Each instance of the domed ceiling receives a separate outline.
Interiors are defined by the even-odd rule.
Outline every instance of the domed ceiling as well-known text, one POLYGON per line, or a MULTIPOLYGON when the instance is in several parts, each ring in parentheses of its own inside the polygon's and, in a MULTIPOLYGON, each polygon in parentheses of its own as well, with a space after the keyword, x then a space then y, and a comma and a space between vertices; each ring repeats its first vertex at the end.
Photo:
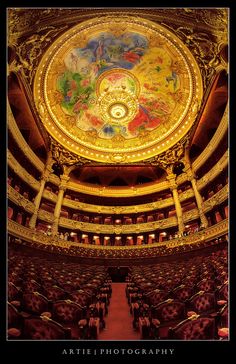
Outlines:
POLYGON ((35 102, 45 127, 52 137, 69 150, 77 154, 95 161, 108 163, 141 161, 163 152, 176 143, 187 133, 193 124, 202 99, 202 80, 197 64, 188 48, 169 30, 155 23, 136 17, 117 17, 106 16, 83 22, 63 34, 50 46, 41 61, 36 74, 34 85, 35 102))

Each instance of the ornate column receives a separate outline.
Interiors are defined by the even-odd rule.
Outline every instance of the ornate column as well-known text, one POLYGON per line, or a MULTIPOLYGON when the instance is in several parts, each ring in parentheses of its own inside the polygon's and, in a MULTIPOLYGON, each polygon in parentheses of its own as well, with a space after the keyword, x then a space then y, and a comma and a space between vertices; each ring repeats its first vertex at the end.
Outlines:
POLYGON ((48 180, 51 172, 52 162, 52 157, 51 152, 49 152, 47 161, 45 167, 40 180, 40 188, 34 200, 34 203, 35 207, 34 212, 30 219, 29 223, 29 227, 33 229, 34 228, 35 228, 38 215, 38 213, 42 197, 45 185, 45 184, 48 180))
POLYGON ((184 229, 183 217, 181 205, 179 200, 179 196, 178 194, 176 180, 175 181, 176 175, 172 173, 169 173, 166 178, 169 182, 169 188, 171 189, 174 201, 176 212, 178 223, 178 231, 181 235, 183 233, 184 229))
POLYGON ((208 221, 203 211, 202 204, 203 206, 203 200, 201 195, 198 190, 195 176, 193 171, 192 170, 190 163, 187 161, 185 164, 185 169, 184 169, 188 177, 188 180, 191 182, 195 197, 199 213, 199 215, 201 222, 201 226, 205 228, 208 226, 208 221))
POLYGON ((59 186, 59 190, 57 198, 57 202, 55 206, 54 213, 54 219, 52 229, 52 235, 54 236, 56 235, 58 231, 58 227, 61 209, 64 193, 67 187, 67 183, 69 179, 69 176, 65 174, 64 174, 60 176, 60 178, 61 182, 59 186))

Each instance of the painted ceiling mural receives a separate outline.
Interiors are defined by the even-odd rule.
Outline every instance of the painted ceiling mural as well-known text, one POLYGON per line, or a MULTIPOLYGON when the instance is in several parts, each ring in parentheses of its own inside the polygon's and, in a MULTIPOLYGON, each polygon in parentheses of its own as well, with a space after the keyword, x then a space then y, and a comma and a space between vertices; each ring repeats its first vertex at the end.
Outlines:
POLYGON ((173 61, 169 55, 160 48, 155 47, 150 49, 148 39, 141 35, 133 33, 125 33, 120 36, 116 37, 110 33, 102 33, 89 41, 86 47, 72 49, 64 60, 66 69, 64 73, 58 77, 57 88, 62 97, 61 105, 64 112, 76 117, 76 125, 83 130, 96 130, 99 136, 103 138, 111 138, 118 133, 127 138, 131 138, 138 135, 141 130, 151 130, 157 127, 173 111, 176 103, 172 96, 180 87, 179 75, 172 69, 173 61), (108 93, 114 89, 114 96, 121 91, 118 98, 107 111, 108 117, 104 113, 96 94, 108 93), (137 99, 137 105, 128 122, 126 118, 128 111, 121 98, 130 95, 132 105, 132 99, 137 99), (98 88, 98 80, 103 76, 102 81, 98 88), (123 73, 124 69, 131 72, 123 73), (141 93, 137 93, 141 86, 141 93))
POLYGON ((88 156, 96 150, 95 157, 100 157, 101 153, 109 159, 109 153, 119 153, 117 160, 127 158, 127 154, 145 148, 146 153, 152 153, 150 147, 158 143, 160 152, 163 146, 163 140, 173 145, 176 137, 181 137, 191 126, 189 114, 200 104, 202 93, 201 76, 195 60, 185 46, 173 35, 157 24, 134 18, 124 19, 111 18, 97 18, 95 22, 84 22, 63 35, 49 49, 46 53, 37 72, 34 91, 37 105, 47 129, 59 141, 71 150, 88 156), (125 152, 126 156, 119 154, 125 152))

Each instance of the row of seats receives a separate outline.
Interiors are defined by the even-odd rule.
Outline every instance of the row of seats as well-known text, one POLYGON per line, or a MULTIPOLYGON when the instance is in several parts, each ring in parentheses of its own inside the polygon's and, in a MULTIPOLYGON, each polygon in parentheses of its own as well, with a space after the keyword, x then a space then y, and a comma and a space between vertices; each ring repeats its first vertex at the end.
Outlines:
POLYGON ((93 266, 79 265, 75 263, 58 262, 52 259, 39 258, 38 256, 30 257, 26 254, 17 254, 10 251, 8 263, 8 339, 15 339, 51 340, 56 339, 97 339, 100 331, 105 327, 105 317, 108 313, 108 308, 112 292, 111 285, 111 281, 106 269, 100 266, 93 266))
POLYGON ((227 251, 223 250, 208 256, 192 258, 184 262, 179 262, 165 263, 149 266, 136 266, 132 267, 127 280, 126 293, 130 307, 130 311, 133 316, 133 325, 134 329, 140 330, 143 339, 202 339, 220 339, 227 337, 228 327, 228 272, 227 251))

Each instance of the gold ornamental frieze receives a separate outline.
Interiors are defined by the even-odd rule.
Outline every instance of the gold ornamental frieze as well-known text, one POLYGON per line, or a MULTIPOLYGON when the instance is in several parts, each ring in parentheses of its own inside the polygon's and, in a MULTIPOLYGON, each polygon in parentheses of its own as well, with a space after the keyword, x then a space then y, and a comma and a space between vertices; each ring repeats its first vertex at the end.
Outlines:
POLYGON ((60 248, 60 253, 71 254, 81 257, 119 258, 129 258, 152 257, 162 255, 161 252, 164 247, 168 249, 170 254, 172 254, 171 248, 191 245, 191 251, 196 243, 199 249, 199 243, 204 243, 223 235, 223 234, 227 234, 229 226, 229 220, 225 219, 214 225, 194 234, 160 243, 147 244, 143 245, 123 246, 104 246, 70 242, 71 241, 64 241, 56 237, 52 238, 40 232, 36 232, 8 219, 8 231, 17 238, 16 243, 25 245, 28 241, 31 247, 33 242, 35 248, 44 249, 44 247, 53 247, 56 252, 56 247, 60 248))
POLYGON ((152 21, 132 16, 123 17, 118 16, 103 16, 83 22, 73 27, 55 40, 47 50, 41 60, 34 80, 34 99, 43 124, 52 137, 66 149, 84 158, 103 163, 131 163, 149 159, 164 152, 183 138, 192 127, 201 104, 203 90, 201 74, 196 61, 186 45, 168 29, 152 21))

